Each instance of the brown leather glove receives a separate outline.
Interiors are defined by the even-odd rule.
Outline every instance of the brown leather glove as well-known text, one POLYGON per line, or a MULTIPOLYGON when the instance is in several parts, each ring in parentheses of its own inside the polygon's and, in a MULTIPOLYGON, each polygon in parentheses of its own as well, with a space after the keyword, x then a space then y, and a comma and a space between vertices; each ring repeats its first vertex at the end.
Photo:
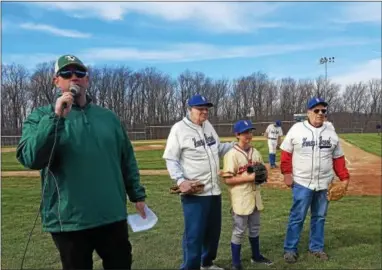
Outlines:
MULTIPOLYGON (((197 183, 193 183, 192 186, 193 187, 191 192, 186 193, 188 194, 195 194, 203 192, 204 188, 205 185, 198 182, 197 183)), ((173 194, 182 194, 182 192, 180 190, 179 186, 175 185, 174 184, 171 188, 170 186, 170 193, 173 194)))
POLYGON ((328 190, 327 199, 330 201, 335 201, 339 200, 343 197, 344 197, 347 191, 347 184, 343 182, 339 181, 335 181, 337 182, 333 182, 329 185, 328 190))

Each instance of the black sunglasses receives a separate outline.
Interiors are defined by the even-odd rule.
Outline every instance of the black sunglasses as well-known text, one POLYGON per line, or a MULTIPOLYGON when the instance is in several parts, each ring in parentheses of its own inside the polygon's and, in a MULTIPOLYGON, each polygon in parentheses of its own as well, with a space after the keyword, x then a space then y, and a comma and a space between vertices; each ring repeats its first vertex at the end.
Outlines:
POLYGON ((316 114, 318 114, 321 110, 322 114, 326 114, 327 110, 325 109, 316 109, 312 111, 316 114))
POLYGON ((60 76, 65 79, 69 79, 75 74, 77 78, 84 78, 87 74, 87 72, 78 70, 63 70, 65 71, 60 71, 56 74, 59 76, 60 76))

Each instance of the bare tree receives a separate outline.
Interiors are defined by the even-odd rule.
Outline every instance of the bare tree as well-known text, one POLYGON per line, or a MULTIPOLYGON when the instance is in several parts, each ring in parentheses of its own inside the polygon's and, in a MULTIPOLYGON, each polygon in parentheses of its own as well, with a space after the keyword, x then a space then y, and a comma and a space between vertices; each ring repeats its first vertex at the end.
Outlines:
POLYGON ((2 116, 2 128, 7 129, 5 128, 11 129, 20 130, 27 113, 27 90, 29 87, 29 75, 27 69, 21 65, 12 64, 8 65, 2 65, 2 106, 1 110, 2 116))
POLYGON ((280 94, 281 98, 280 101, 281 111, 285 119, 286 115, 295 113, 299 113, 299 112, 296 107, 297 107, 296 104, 298 100, 298 92, 297 83, 293 78, 289 77, 281 79, 280 90, 280 94))
POLYGON ((251 94, 250 90, 251 84, 251 78, 249 77, 241 77, 241 78, 235 81, 233 85, 232 100, 233 98, 233 106, 235 111, 234 116, 237 116, 234 118, 243 118, 250 114, 251 112, 250 108, 252 103, 251 98, 251 94))
MULTIPOLYGON (((359 126, 367 126, 371 120, 381 116, 382 112, 381 80, 373 79, 366 83, 362 82, 346 85, 344 92, 340 93, 341 85, 327 81, 322 77, 301 79, 297 80, 289 77, 278 80, 270 79, 267 74, 259 71, 231 80, 223 78, 219 79, 213 79, 202 72, 193 72, 186 70, 174 79, 169 75, 153 67, 149 67, 136 71, 124 65, 117 66, 89 67, 90 82, 87 91, 92 98, 94 103, 114 111, 129 128, 143 129, 147 125, 168 125, 184 116, 187 106, 187 100, 193 95, 197 93, 205 95, 215 106, 211 113, 210 120, 214 122, 229 121, 251 117, 256 121, 268 121, 277 117, 284 120, 289 119, 295 113, 305 112, 307 101, 314 96, 324 97, 329 104, 329 110, 331 114, 343 112, 341 118, 350 120, 346 121, 337 120, 339 124, 344 122, 349 127, 354 125, 350 124, 355 118, 359 126)), ((2 65, 2 91, 1 126, 3 130, 20 130, 22 123, 29 111, 37 107, 53 103, 58 90, 53 85, 54 62, 39 63, 31 74, 21 65, 2 65)))
POLYGON ((179 99, 180 97, 181 106, 183 114, 187 113, 186 112, 187 106, 187 101, 191 95, 195 92, 193 79, 192 74, 189 70, 186 70, 186 71, 179 75, 178 78, 178 85, 180 94, 179 99))
POLYGON ((211 91, 210 101, 214 104, 213 116, 213 120, 217 120, 218 118, 218 113, 222 111, 221 108, 222 103, 225 99, 228 92, 229 87, 229 83, 227 79, 219 79, 221 80, 217 80, 212 84, 211 91))
POLYGON ((368 90, 370 94, 370 103, 368 107, 369 109, 369 113, 374 114, 374 113, 378 113, 381 114, 382 112, 381 113, 382 91, 382 83, 380 79, 370 79, 368 83, 368 90))
POLYGON ((45 62, 37 65, 35 70, 31 77, 31 82, 29 90, 29 98, 31 102, 32 109, 41 106, 53 103, 56 95, 59 90, 55 87, 53 82, 54 72, 54 61, 50 62, 45 62))

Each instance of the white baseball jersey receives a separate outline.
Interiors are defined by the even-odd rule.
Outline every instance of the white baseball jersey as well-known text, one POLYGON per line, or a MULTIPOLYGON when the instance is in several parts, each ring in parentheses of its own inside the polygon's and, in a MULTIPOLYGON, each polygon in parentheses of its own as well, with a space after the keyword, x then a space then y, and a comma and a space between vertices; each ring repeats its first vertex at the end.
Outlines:
POLYGON ((320 190, 327 189, 329 184, 334 177, 333 168, 333 159, 338 158, 344 155, 340 145, 339 139, 335 131, 327 127, 327 125, 323 125, 319 128, 312 127, 306 119, 305 121, 294 124, 288 132, 280 148, 287 152, 292 153, 293 180, 299 184, 313 190, 320 190))
POLYGON ((330 121, 325 121, 324 124, 328 126, 327 127, 332 129, 335 130, 334 126, 333 125, 330 121))
POLYGON ((283 136, 283 132, 281 127, 277 127, 273 124, 271 124, 267 127, 266 131, 268 140, 268 149, 270 154, 274 154, 276 153, 276 149, 278 142, 278 137, 279 137, 283 136))
POLYGON ((267 128, 265 132, 268 134, 267 138, 270 139, 276 139, 277 141, 278 137, 279 137, 283 136, 283 132, 281 127, 277 127, 273 124, 270 124, 267 128))
MULTIPOLYGON (((215 130, 208 120, 204 122, 202 126, 194 124, 186 116, 180 121, 175 123, 171 130, 167 140, 166 147, 163 156, 164 159, 174 160, 179 162, 182 169, 182 178, 190 180, 198 180, 205 185, 203 193, 196 194, 199 196, 216 195, 221 195, 221 190, 219 184, 220 179, 219 174, 220 167, 219 148, 220 140, 215 130)), ((169 175, 173 178, 176 176, 169 175)), ((177 181, 179 179, 173 179, 177 181)))

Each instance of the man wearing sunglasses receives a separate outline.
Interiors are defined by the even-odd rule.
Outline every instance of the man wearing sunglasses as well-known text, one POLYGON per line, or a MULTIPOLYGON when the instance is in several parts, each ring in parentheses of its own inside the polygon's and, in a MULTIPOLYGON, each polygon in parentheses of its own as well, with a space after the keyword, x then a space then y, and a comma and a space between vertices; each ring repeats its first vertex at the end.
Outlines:
POLYGON ((88 78, 87 67, 77 57, 70 55, 66 55, 59 57, 55 64, 55 71, 54 82, 56 87, 62 91, 62 93, 58 93, 59 97, 56 102, 55 107, 55 112, 57 116, 62 117, 66 117, 71 110, 74 99, 79 107, 85 106, 87 100, 85 91, 89 83, 88 78), (78 93, 74 95, 71 93, 70 88, 74 85, 78 86, 78 93))
POLYGON ((320 98, 313 98, 308 103, 307 113, 308 119, 302 122, 294 124, 288 132, 281 146, 281 171, 284 176, 284 181, 287 186, 292 188, 293 203, 290 212, 286 235, 284 243, 284 258, 286 262, 293 263, 297 261, 298 255, 297 248, 306 215, 309 208, 311 212, 311 216, 309 250, 310 254, 322 260, 328 260, 328 256, 324 250, 324 229, 325 221, 328 205, 328 188, 334 177, 333 170, 341 182, 340 188, 345 192, 348 186, 349 174, 345 164, 345 159, 344 154, 341 148, 339 139, 335 131, 324 124, 328 103, 320 98))
POLYGON ((131 269, 132 256, 126 219, 127 194, 130 201, 135 203, 137 211, 145 219, 145 189, 140 183, 139 172, 131 143, 121 122, 113 112, 94 104, 86 91, 89 81, 86 66, 74 55, 64 55, 59 58, 55 65, 54 84, 60 91, 54 103, 34 110, 24 122, 22 136, 17 149, 17 159, 27 168, 41 171, 42 190, 41 214, 43 230, 50 233, 59 252, 63 269, 93 269, 93 250, 98 253, 105 269, 131 269), (69 92, 72 87, 77 91, 69 92))

